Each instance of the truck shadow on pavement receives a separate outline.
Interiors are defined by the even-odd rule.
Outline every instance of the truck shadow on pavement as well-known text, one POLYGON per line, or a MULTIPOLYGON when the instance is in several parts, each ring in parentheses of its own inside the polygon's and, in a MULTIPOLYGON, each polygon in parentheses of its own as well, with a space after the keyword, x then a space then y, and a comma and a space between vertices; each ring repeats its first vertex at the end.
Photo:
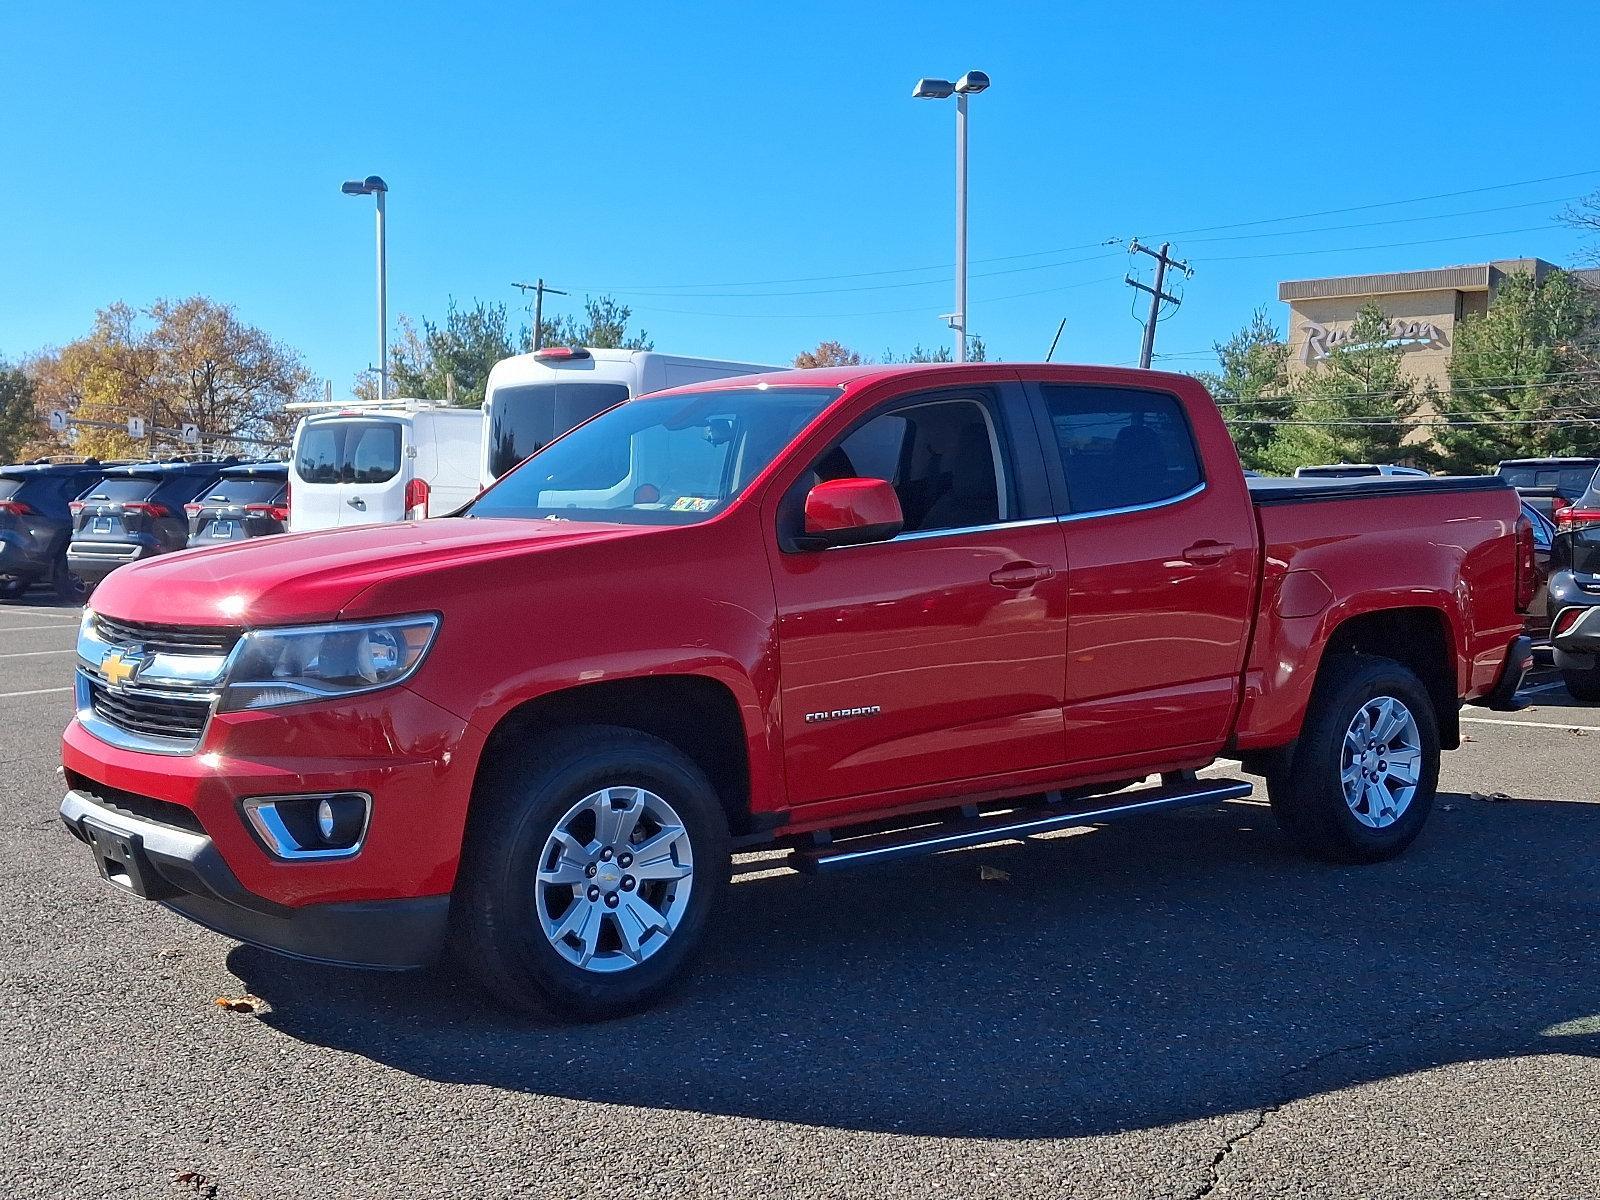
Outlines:
POLYGON ((1484 801, 1444 794, 1423 839, 1399 862, 1360 869, 1305 862, 1282 841, 1264 804, 1246 802, 1110 826, 1092 833, 989 848, 818 880, 783 873, 736 882, 700 965, 659 1008, 630 1019, 590 1026, 536 1025, 505 1016, 447 969, 417 975, 373 975, 293 962, 246 947, 233 951, 228 966, 273 1007, 264 1020, 290 1037, 355 1053, 427 1079, 589 1100, 875 1131, 999 1138, 1097 1135, 1282 1104, 1309 1095, 1452 1063, 1541 1053, 1600 1054, 1600 805, 1484 801))

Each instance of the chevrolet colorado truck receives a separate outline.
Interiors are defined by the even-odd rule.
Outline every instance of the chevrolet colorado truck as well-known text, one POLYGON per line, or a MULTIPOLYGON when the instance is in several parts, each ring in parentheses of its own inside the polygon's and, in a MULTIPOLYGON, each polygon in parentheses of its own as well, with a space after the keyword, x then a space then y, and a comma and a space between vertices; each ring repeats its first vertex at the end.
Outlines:
POLYGON ((1198 381, 1180 375, 1089 367, 993 364, 832 368, 698 384, 619 404, 561 437, 450 517, 246 542, 163 557, 116 571, 85 610, 77 649, 76 712, 64 735, 64 819, 110 882, 233 938, 296 956, 370 968, 421 967, 450 947, 496 998, 521 1011, 600 1019, 650 1003, 685 967, 726 889, 734 850, 778 846, 799 871, 818 873, 1246 795, 1248 782, 1196 774, 1224 755, 1262 776, 1285 834, 1313 855, 1359 864, 1391 858, 1415 840, 1434 800, 1441 750, 1457 747, 1462 702, 1508 706, 1531 656, 1519 612, 1533 591, 1532 544, 1513 489, 1496 479, 1246 480, 1218 410, 1198 381))

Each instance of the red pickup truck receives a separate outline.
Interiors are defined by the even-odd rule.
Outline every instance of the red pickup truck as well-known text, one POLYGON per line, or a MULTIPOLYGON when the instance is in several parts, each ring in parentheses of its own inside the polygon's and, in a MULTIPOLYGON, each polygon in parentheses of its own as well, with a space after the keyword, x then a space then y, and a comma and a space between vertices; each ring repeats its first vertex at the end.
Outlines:
POLYGON ((779 845, 801 871, 818 872, 1245 795, 1248 783, 1196 774, 1223 755, 1262 775, 1285 833, 1312 854, 1357 863, 1393 857, 1417 837, 1435 796, 1440 751, 1458 745, 1461 702, 1508 705, 1530 658, 1519 612, 1533 590, 1532 543, 1512 488, 1495 479, 1246 480, 1218 410, 1199 383, 1184 376, 1089 367, 988 365, 802 371, 698 385, 623 403, 561 437, 451 518, 268 539, 177 554, 114 572, 84 615, 78 646, 76 713, 64 736, 65 819, 109 880, 232 937, 297 956, 373 968, 423 966, 451 942, 492 994, 517 1009, 599 1018, 650 1002, 686 964, 726 886, 734 850, 779 845))

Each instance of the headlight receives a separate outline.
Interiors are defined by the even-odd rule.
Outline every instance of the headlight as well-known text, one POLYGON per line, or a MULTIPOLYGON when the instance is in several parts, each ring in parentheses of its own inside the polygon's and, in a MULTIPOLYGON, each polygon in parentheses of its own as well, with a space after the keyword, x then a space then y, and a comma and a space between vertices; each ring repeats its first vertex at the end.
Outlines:
POLYGON ((223 710, 256 709, 367 692, 399 684, 418 668, 438 629, 439 617, 430 615, 373 621, 250 631, 242 638, 229 666, 219 707, 223 710))

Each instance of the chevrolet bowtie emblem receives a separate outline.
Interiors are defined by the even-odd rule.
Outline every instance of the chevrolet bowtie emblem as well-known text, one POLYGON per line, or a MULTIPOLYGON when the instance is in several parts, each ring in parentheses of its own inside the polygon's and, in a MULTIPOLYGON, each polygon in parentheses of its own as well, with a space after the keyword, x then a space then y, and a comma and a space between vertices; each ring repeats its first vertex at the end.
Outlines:
POLYGON ((121 652, 113 652, 105 657, 100 664, 100 671, 106 681, 114 686, 121 686, 134 675, 140 664, 139 660, 125 658, 121 652))

